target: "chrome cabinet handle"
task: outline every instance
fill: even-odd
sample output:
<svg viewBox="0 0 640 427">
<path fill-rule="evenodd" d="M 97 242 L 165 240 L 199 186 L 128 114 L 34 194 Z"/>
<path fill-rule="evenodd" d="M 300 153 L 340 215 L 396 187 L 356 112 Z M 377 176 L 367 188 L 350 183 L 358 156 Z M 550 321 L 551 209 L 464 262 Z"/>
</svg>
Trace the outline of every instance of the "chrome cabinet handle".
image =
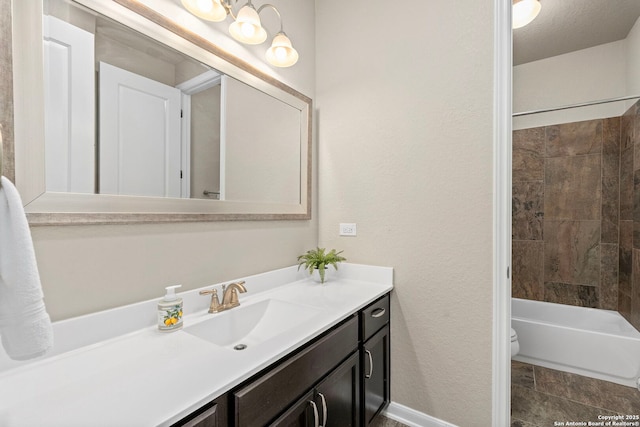
<svg viewBox="0 0 640 427">
<path fill-rule="evenodd" d="M 325 396 L 322 393 L 318 392 L 318 394 L 320 397 L 322 401 L 323 413 L 323 424 L 318 427 L 324 427 L 327 425 L 328 413 Z"/>
<path fill-rule="evenodd" d="M 312 406 L 312 407 L 314 415 L 314 427 L 320 427 L 319 424 L 319 419 L 317 407 L 314 401 L 311 400 L 307 402 Z"/>
<path fill-rule="evenodd" d="M 378 318 L 384 315 L 386 311 L 386 309 L 384 308 L 378 308 L 372 312 L 371 315 L 372 317 L 377 318 Z"/>
<path fill-rule="evenodd" d="M 373 373 L 373 361 L 371 352 L 369 350 L 365 349 L 365 353 L 367 354 L 369 361 L 370 366 L 369 373 L 364 375 L 366 379 L 372 378 L 371 377 Z"/>
</svg>

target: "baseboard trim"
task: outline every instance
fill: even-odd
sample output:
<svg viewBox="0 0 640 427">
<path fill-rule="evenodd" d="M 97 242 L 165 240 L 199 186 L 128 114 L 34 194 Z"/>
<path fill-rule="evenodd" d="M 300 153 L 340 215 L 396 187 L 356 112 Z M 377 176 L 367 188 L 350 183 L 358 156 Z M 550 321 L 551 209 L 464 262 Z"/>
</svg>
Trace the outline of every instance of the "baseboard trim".
<svg viewBox="0 0 640 427">
<path fill-rule="evenodd" d="M 453 424 L 444 421 L 395 402 L 391 402 L 382 414 L 386 417 L 404 424 L 410 427 L 458 427 Z"/>
</svg>

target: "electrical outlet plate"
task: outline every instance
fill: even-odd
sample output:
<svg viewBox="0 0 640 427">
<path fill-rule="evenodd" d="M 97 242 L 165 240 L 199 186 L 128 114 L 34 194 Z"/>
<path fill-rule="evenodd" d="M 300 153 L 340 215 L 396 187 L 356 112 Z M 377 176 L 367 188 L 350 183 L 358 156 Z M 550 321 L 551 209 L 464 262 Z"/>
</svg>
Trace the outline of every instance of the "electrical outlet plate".
<svg viewBox="0 0 640 427">
<path fill-rule="evenodd" d="M 356 236 L 356 224 L 354 223 L 340 223 L 340 226 L 339 231 L 341 236 Z"/>
</svg>

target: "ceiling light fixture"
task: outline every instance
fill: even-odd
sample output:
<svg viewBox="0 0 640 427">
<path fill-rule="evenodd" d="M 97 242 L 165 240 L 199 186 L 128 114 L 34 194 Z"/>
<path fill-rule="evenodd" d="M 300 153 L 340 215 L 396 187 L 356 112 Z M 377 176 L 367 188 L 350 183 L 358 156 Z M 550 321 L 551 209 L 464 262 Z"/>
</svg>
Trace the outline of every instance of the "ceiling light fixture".
<svg viewBox="0 0 640 427">
<path fill-rule="evenodd" d="M 541 5 L 539 0 L 513 0 L 512 13 L 512 28 L 515 29 L 523 27 L 533 21 L 539 13 L 541 9 Z"/>
<path fill-rule="evenodd" d="M 263 43 L 267 37 L 267 33 L 261 23 L 259 15 L 265 8 L 270 8 L 276 13 L 280 22 L 280 31 L 274 36 L 271 46 L 267 51 L 265 56 L 268 62 L 277 67 L 288 67 L 294 65 L 299 57 L 290 40 L 284 32 L 281 15 L 276 7 L 270 4 L 265 4 L 256 9 L 250 0 L 235 14 L 232 9 L 231 0 L 181 0 L 183 6 L 192 14 L 202 19 L 215 22 L 224 21 L 229 14 L 234 20 L 229 27 L 229 31 L 232 37 L 238 41 L 247 44 L 255 45 Z"/>
</svg>

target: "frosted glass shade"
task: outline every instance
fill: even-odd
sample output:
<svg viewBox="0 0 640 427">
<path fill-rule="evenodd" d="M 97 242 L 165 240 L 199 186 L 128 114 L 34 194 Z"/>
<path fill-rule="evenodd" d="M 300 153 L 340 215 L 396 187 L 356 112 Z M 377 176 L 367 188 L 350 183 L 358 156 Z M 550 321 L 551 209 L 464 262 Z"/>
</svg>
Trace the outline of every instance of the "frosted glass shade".
<svg viewBox="0 0 640 427">
<path fill-rule="evenodd" d="M 229 26 L 229 31 L 233 38 L 245 44 L 259 44 L 265 41 L 267 36 L 266 30 L 261 25 L 260 19 L 256 10 L 250 5 L 245 5 L 238 13 L 235 21 Z"/>
<path fill-rule="evenodd" d="M 298 60 L 299 56 L 296 50 L 292 46 L 290 39 L 282 31 L 274 37 L 271 47 L 266 51 L 266 60 L 273 65 L 279 67 L 288 67 L 294 65 Z"/>
<path fill-rule="evenodd" d="M 539 13 L 541 9 L 541 3 L 537 0 L 521 0 L 513 3 L 512 14 L 512 28 L 515 29 L 523 27 L 531 22 L 536 18 Z"/>
<path fill-rule="evenodd" d="M 224 20 L 227 15 L 225 8 L 221 5 L 219 0 L 181 0 L 182 4 L 189 12 L 198 17 L 207 21 L 220 22 Z"/>
</svg>

